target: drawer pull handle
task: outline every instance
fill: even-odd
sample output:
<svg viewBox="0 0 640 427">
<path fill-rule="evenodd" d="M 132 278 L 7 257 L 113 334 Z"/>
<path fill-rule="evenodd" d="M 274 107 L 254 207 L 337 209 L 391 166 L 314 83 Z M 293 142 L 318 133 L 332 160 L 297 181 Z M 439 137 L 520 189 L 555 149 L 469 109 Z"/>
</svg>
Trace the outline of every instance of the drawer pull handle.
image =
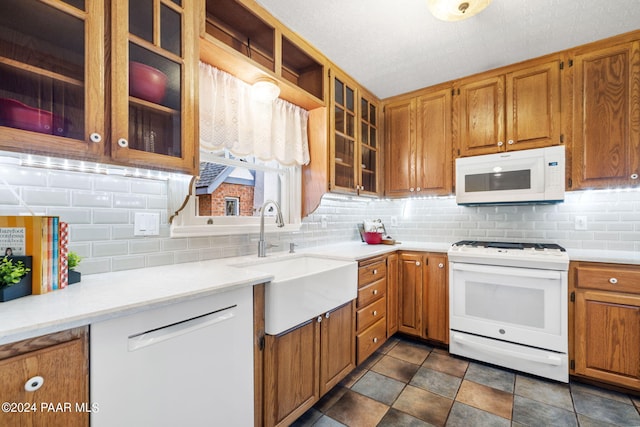
<svg viewBox="0 0 640 427">
<path fill-rule="evenodd" d="M 609 279 L 609 283 L 613 284 L 617 284 L 618 282 L 617 278 L 613 277 Z"/>
<path fill-rule="evenodd" d="M 377 310 L 374 310 L 372 314 L 373 316 L 377 316 Z"/>
<path fill-rule="evenodd" d="M 25 391 L 29 392 L 33 392 L 41 388 L 44 383 L 44 378 L 41 376 L 34 376 L 26 381 L 24 387 Z"/>
<path fill-rule="evenodd" d="M 378 342 L 378 338 L 376 337 L 373 338 L 373 343 L 377 343 Z"/>
<path fill-rule="evenodd" d="M 378 294 L 378 290 L 376 289 L 374 289 L 372 293 L 374 294 L 372 295 L 377 295 Z"/>
<path fill-rule="evenodd" d="M 374 269 L 373 271 L 373 275 L 376 275 L 378 273 L 377 269 Z"/>
</svg>

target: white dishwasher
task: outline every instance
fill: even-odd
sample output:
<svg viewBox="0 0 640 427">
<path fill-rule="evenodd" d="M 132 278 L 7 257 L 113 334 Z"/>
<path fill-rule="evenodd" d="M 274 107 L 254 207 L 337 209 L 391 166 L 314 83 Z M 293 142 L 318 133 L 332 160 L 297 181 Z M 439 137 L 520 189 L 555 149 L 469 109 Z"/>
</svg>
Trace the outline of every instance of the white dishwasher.
<svg viewBox="0 0 640 427">
<path fill-rule="evenodd" d="M 90 399 L 99 409 L 91 414 L 91 427 L 136 426 L 253 426 L 253 292 L 251 286 L 92 324 L 90 331 Z"/>
</svg>

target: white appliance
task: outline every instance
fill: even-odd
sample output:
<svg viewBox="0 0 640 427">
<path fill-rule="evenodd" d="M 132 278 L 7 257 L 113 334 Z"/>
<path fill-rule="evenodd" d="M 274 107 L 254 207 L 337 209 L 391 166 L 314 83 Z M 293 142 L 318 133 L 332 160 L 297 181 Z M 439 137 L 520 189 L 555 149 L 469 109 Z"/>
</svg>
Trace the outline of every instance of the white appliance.
<svg viewBox="0 0 640 427">
<path fill-rule="evenodd" d="M 496 242 L 460 241 L 454 244 L 448 252 L 449 264 L 450 334 L 450 353 L 568 383 L 568 271 L 569 259 L 564 249 L 555 244 L 540 244 Z"/>
<path fill-rule="evenodd" d="M 251 286 L 92 324 L 90 330 L 90 399 L 100 410 L 91 414 L 91 427 L 136 426 L 235 426 L 242 427 L 254 425 L 253 344 L 253 299 Z"/>
<path fill-rule="evenodd" d="M 539 149 L 523 150 L 494 154 L 461 158 L 456 158 L 456 203 L 463 205 L 486 204 L 541 203 L 549 203 L 560 202 L 564 200 L 565 185 L 565 146 L 553 146 Z"/>
</svg>

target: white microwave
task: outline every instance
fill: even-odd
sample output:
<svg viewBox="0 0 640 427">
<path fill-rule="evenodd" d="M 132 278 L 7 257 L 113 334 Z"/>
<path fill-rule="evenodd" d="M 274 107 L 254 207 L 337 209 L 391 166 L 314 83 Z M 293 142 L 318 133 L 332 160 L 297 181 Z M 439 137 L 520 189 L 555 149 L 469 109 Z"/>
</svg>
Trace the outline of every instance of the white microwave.
<svg viewBox="0 0 640 427">
<path fill-rule="evenodd" d="M 461 158 L 456 159 L 456 202 L 461 205 L 497 204 L 555 203 L 564 201 L 565 183 L 565 146 L 553 146 L 544 148 L 517 151 Z"/>
</svg>

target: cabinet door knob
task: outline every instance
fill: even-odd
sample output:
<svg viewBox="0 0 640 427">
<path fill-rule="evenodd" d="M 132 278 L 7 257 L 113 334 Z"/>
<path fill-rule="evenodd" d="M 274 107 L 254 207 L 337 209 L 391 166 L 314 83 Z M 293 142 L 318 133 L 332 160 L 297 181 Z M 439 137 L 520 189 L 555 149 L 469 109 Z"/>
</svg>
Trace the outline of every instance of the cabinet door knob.
<svg viewBox="0 0 640 427">
<path fill-rule="evenodd" d="M 410 192 L 414 192 L 414 188 L 412 186 L 409 190 Z"/>
<path fill-rule="evenodd" d="M 33 392 L 41 388 L 44 383 L 44 378 L 41 376 L 35 376 L 33 377 L 28 379 L 25 383 L 24 387 L 25 391 L 29 392 Z"/>
<path fill-rule="evenodd" d="M 100 143 L 102 140 L 102 136 L 98 133 L 95 132 L 90 134 L 90 141 L 96 143 Z"/>
<path fill-rule="evenodd" d="M 511 145 L 515 144 L 514 143 L 514 141 L 512 140 L 508 140 L 508 144 Z"/>
<path fill-rule="evenodd" d="M 376 289 L 374 289 L 372 293 L 374 294 L 372 295 L 377 295 L 378 294 L 378 290 Z"/>
<path fill-rule="evenodd" d="M 377 343 L 378 342 L 378 338 L 376 337 L 373 338 L 373 343 Z"/>
<path fill-rule="evenodd" d="M 633 180 L 637 180 L 639 176 L 637 173 L 634 173 L 630 175 L 630 178 Z"/>
<path fill-rule="evenodd" d="M 617 278 L 613 277 L 609 279 L 609 283 L 613 284 L 617 284 L 618 282 Z"/>
<path fill-rule="evenodd" d="M 421 264 L 420 260 L 419 262 L 418 260 L 415 264 L 416 266 L 420 266 Z"/>
<path fill-rule="evenodd" d="M 317 322 L 320 323 L 322 322 L 322 316 L 318 316 L 317 318 Z"/>
<path fill-rule="evenodd" d="M 498 142 L 497 143 L 497 144 L 499 147 L 504 145 L 505 144 L 501 141 L 500 141 Z"/>
<path fill-rule="evenodd" d="M 328 318 L 326 319 L 330 318 L 330 312 L 328 312 L 325 314 L 325 318 Z"/>
<path fill-rule="evenodd" d="M 443 268 L 444 266 L 444 264 L 443 263 L 439 263 L 438 266 L 439 268 Z"/>
<path fill-rule="evenodd" d="M 376 275 L 378 273 L 377 269 L 375 269 L 372 271 L 373 275 Z"/>
<path fill-rule="evenodd" d="M 421 191 L 421 187 L 417 187 L 416 190 L 417 192 Z"/>
<path fill-rule="evenodd" d="M 373 316 L 377 316 L 377 310 L 374 310 L 372 314 Z"/>
<path fill-rule="evenodd" d="M 128 143 L 127 139 L 123 138 L 118 139 L 118 142 L 117 142 L 120 147 L 124 148 L 128 147 Z"/>
</svg>

